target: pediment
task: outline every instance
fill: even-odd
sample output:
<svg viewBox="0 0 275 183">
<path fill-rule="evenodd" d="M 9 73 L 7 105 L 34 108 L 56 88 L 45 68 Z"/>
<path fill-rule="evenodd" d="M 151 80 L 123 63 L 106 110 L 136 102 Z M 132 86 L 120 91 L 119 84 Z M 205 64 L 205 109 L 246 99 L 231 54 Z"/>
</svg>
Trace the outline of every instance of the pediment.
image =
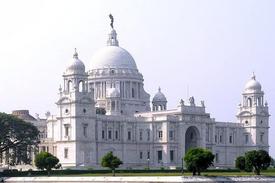
<svg viewBox="0 0 275 183">
<path fill-rule="evenodd" d="M 57 103 L 59 104 L 64 103 L 70 103 L 72 101 L 67 97 L 61 97 L 63 98 L 59 99 Z"/>
<path fill-rule="evenodd" d="M 239 116 L 250 116 L 254 114 L 248 111 L 243 111 L 239 113 Z"/>
</svg>

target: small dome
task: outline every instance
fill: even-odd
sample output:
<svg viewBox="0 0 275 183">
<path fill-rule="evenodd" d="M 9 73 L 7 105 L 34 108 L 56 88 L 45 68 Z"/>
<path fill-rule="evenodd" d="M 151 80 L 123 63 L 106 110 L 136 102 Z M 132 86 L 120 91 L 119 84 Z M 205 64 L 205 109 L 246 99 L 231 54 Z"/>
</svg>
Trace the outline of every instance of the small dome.
<svg viewBox="0 0 275 183">
<path fill-rule="evenodd" d="M 115 98 L 120 97 L 120 93 L 118 89 L 116 88 L 110 88 L 108 89 L 107 90 L 107 97 L 111 98 Z"/>
<path fill-rule="evenodd" d="M 158 91 L 153 98 L 153 101 L 151 102 L 167 102 L 167 100 L 165 96 L 161 91 L 161 88 L 159 88 Z"/>
<path fill-rule="evenodd" d="M 120 68 L 137 69 L 136 63 L 135 62 L 133 58 L 128 51 L 118 46 L 107 46 L 97 52 L 92 58 L 90 66 L 90 69 L 94 69 L 113 68 Z"/>
<path fill-rule="evenodd" d="M 256 79 L 256 77 L 253 72 L 253 75 L 250 80 L 246 83 L 245 88 L 245 92 L 261 92 L 261 85 Z"/>
<path fill-rule="evenodd" d="M 83 62 L 78 58 L 78 54 L 75 50 L 75 54 L 74 54 L 72 59 L 69 65 L 66 69 L 66 74 L 81 74 L 85 73 L 85 66 Z"/>
</svg>

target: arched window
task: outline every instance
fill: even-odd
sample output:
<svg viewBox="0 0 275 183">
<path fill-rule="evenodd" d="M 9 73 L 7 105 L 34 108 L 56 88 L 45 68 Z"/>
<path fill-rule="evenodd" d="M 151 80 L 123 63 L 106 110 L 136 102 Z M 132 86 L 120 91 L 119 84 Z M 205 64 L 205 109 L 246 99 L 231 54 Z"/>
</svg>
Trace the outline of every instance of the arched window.
<svg viewBox="0 0 275 183">
<path fill-rule="evenodd" d="M 67 89 L 69 93 L 72 89 L 72 81 L 70 79 L 68 82 L 67 88 L 68 87 Z"/>
<path fill-rule="evenodd" d="M 78 85 L 78 88 L 79 92 L 83 92 L 84 90 L 84 82 L 82 81 L 80 81 Z"/>
<path fill-rule="evenodd" d="M 248 107 L 252 107 L 252 100 L 253 99 L 249 98 L 247 100 L 247 105 Z"/>
<path fill-rule="evenodd" d="M 132 98 L 136 97 L 135 96 L 135 92 L 133 87 L 132 89 Z"/>
</svg>

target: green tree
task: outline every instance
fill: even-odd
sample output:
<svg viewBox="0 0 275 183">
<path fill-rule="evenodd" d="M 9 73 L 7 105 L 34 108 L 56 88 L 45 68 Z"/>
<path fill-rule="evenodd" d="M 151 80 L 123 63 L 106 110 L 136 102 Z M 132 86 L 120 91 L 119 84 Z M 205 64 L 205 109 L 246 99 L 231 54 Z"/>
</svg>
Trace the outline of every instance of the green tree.
<svg viewBox="0 0 275 183">
<path fill-rule="evenodd" d="M 32 124 L 24 121 L 12 115 L 11 115 L 4 113 L 0 113 L 0 127 L 1 131 L 0 136 L 0 153 L 2 153 L 6 151 L 10 153 L 7 154 L 10 155 L 11 161 L 13 164 L 17 164 L 21 162 L 26 163 L 30 163 L 31 161 L 30 157 L 27 152 L 27 151 L 31 151 L 32 149 L 36 147 L 39 142 L 39 136 L 38 138 L 39 133 L 38 129 Z"/>
<path fill-rule="evenodd" d="M 185 156 L 184 159 L 186 166 L 187 170 L 191 171 L 194 174 L 192 175 L 196 175 L 197 172 L 199 176 L 201 172 L 201 171 L 205 170 L 212 165 L 213 165 L 213 161 L 215 156 L 212 153 L 212 152 L 206 149 L 200 148 L 193 148 L 189 150 L 188 151 Z"/>
<path fill-rule="evenodd" d="M 271 157 L 269 156 L 268 152 L 267 152 L 263 150 L 253 150 L 245 153 L 245 155 L 246 169 L 249 165 L 250 166 L 253 168 L 254 172 L 256 175 L 260 175 L 260 171 L 263 170 L 267 169 L 270 165 L 271 161 Z"/>
<path fill-rule="evenodd" d="M 59 159 L 51 154 L 47 152 L 40 152 L 40 153 L 36 155 L 35 160 L 35 165 L 38 169 L 45 170 L 49 173 L 48 174 L 49 176 L 50 172 L 53 168 L 57 169 L 61 167 L 61 164 L 59 164 Z"/>
<path fill-rule="evenodd" d="M 111 169 L 114 177 L 115 175 L 115 169 L 119 167 L 122 163 L 123 165 L 123 163 L 118 157 L 114 156 L 112 152 L 107 153 L 105 156 L 104 155 L 101 161 L 101 166 L 103 167 L 107 167 Z"/>
<path fill-rule="evenodd" d="M 245 170 L 245 164 L 246 166 L 245 161 L 245 157 L 244 156 L 240 156 L 236 158 L 235 163 L 235 167 L 243 171 Z"/>
<path fill-rule="evenodd" d="M 270 167 L 271 165 L 274 169 L 275 166 L 275 163 L 274 158 L 271 158 L 271 160 Z"/>
</svg>

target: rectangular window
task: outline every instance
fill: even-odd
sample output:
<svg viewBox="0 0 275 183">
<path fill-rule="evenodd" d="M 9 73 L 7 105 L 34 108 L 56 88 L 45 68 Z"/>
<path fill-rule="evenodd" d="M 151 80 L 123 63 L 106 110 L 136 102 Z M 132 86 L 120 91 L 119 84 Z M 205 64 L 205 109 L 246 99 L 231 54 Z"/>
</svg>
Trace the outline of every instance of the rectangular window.
<svg viewBox="0 0 275 183">
<path fill-rule="evenodd" d="M 64 148 L 64 158 L 66 158 L 67 160 L 68 156 L 68 148 Z"/>
<path fill-rule="evenodd" d="M 219 154 L 217 153 L 216 152 L 215 157 L 216 163 L 220 162 L 219 161 Z"/>
<path fill-rule="evenodd" d="M 147 141 L 150 141 L 150 130 L 148 128 L 147 133 Z"/>
<path fill-rule="evenodd" d="M 172 150 L 170 150 L 170 162 L 174 162 L 174 151 Z"/>
<path fill-rule="evenodd" d="M 264 133 L 261 133 L 260 136 L 260 142 L 263 142 Z"/>
<path fill-rule="evenodd" d="M 68 137 L 69 135 L 69 126 L 67 125 L 65 125 L 65 137 Z"/>
<path fill-rule="evenodd" d="M 112 139 L 112 131 L 110 129 L 108 132 L 108 139 Z"/>
<path fill-rule="evenodd" d="M 245 142 L 247 145 L 249 141 L 249 137 L 247 133 L 245 136 Z"/>
<path fill-rule="evenodd" d="M 131 131 L 128 131 L 128 140 L 131 140 Z"/>
<path fill-rule="evenodd" d="M 233 143 L 233 138 L 231 134 L 229 137 L 229 143 Z"/>
<path fill-rule="evenodd" d="M 115 131 L 115 139 L 118 139 L 118 131 Z"/>
<path fill-rule="evenodd" d="M 106 138 L 105 137 L 105 132 L 106 131 L 102 130 L 102 139 Z"/>
<path fill-rule="evenodd" d="M 162 139 L 163 136 L 163 132 L 161 131 L 159 131 L 158 134 L 159 139 Z"/>
<path fill-rule="evenodd" d="M 143 134 L 141 130 L 140 131 L 139 136 L 139 140 L 142 141 L 143 137 L 142 139 Z"/>
<path fill-rule="evenodd" d="M 141 160 L 143 157 L 143 152 L 139 152 L 141 153 L 139 155 L 141 156 L 139 156 Z"/>
<path fill-rule="evenodd" d="M 169 131 L 169 140 L 174 140 L 174 132 L 173 131 Z"/>
<path fill-rule="evenodd" d="M 150 151 L 148 151 L 147 154 L 147 160 L 151 159 L 150 158 Z"/>
<path fill-rule="evenodd" d="M 83 126 L 83 133 L 84 137 L 87 137 L 87 126 L 85 126 L 87 125 Z"/>
<path fill-rule="evenodd" d="M 162 161 L 162 151 L 160 150 L 161 151 L 157 151 L 158 158 L 158 162 Z"/>
<path fill-rule="evenodd" d="M 220 140 L 219 140 L 221 144 L 222 142 L 222 135 L 220 135 Z"/>
<path fill-rule="evenodd" d="M 217 135 L 215 135 L 215 143 L 217 143 Z"/>
</svg>

